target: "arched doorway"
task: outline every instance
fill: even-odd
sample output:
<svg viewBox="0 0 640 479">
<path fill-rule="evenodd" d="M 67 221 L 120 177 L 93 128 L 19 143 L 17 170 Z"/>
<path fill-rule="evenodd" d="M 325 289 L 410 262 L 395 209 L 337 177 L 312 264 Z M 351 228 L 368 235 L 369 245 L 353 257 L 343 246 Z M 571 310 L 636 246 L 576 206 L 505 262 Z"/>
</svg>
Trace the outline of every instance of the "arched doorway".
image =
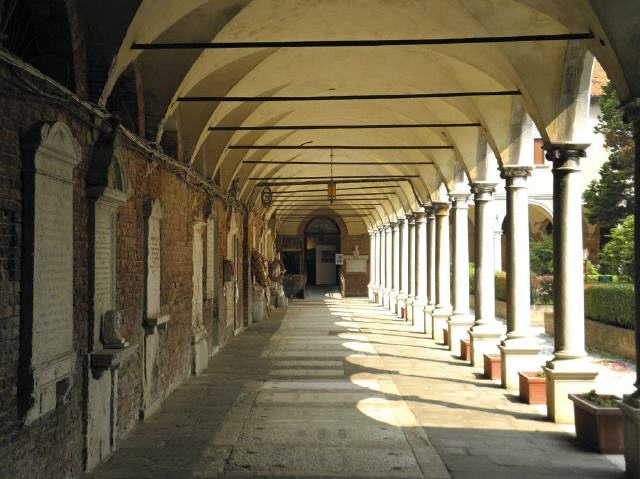
<svg viewBox="0 0 640 479">
<path fill-rule="evenodd" d="M 335 262 L 335 254 L 340 251 L 340 231 L 335 221 L 328 217 L 316 217 L 309 221 L 304 230 L 305 260 L 306 282 L 306 286 L 333 286 L 338 284 L 338 269 Z"/>
</svg>

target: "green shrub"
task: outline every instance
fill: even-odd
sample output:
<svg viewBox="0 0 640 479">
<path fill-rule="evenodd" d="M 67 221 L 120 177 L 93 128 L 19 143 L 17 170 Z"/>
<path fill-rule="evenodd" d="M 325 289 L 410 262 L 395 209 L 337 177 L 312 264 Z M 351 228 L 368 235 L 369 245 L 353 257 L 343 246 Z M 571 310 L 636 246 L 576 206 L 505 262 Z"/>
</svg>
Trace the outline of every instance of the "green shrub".
<svg viewBox="0 0 640 479">
<path fill-rule="evenodd" d="M 628 329 L 634 329 L 635 323 L 635 302 L 634 285 L 622 283 L 614 284 L 601 283 L 603 284 L 592 284 L 584 290 L 585 306 L 585 317 L 592 320 L 600 322 L 614 325 Z"/>
<path fill-rule="evenodd" d="M 470 294 L 475 294 L 475 264 L 470 262 L 469 265 L 469 290 Z"/>
<path fill-rule="evenodd" d="M 506 273 L 502 272 L 495 273 L 495 298 L 502 301 L 507 301 L 507 292 Z"/>
</svg>

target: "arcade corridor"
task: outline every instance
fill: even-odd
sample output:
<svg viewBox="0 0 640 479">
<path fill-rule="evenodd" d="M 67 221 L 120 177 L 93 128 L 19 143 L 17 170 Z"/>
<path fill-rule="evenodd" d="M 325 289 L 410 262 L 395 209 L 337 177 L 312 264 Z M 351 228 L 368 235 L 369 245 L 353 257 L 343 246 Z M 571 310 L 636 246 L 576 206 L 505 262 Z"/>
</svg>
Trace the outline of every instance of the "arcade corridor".
<svg viewBox="0 0 640 479">
<path fill-rule="evenodd" d="M 620 477 L 622 471 L 605 456 L 588 452 L 576 445 L 575 438 L 560 426 L 547 421 L 543 411 L 523 404 L 455 358 L 444 347 L 418 333 L 407 323 L 363 299 L 341 300 L 327 299 L 295 301 L 283 317 L 253 325 L 246 333 L 233 339 L 211 362 L 208 371 L 182 385 L 166 401 L 161 411 L 137 428 L 121 444 L 112 458 L 87 478 L 95 479 L 194 477 L 315 477 L 452 478 Z"/>
</svg>

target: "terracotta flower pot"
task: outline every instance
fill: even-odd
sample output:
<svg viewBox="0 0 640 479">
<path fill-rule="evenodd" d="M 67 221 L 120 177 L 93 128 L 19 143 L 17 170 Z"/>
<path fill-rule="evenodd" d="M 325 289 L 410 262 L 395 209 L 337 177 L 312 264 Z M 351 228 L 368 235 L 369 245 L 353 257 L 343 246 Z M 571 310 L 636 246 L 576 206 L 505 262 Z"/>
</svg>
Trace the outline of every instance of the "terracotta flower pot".
<svg viewBox="0 0 640 479">
<path fill-rule="evenodd" d="M 470 351 L 470 340 L 468 339 L 461 339 L 460 342 L 460 352 L 461 350 L 460 358 L 464 361 L 469 361 L 471 360 Z"/>
<path fill-rule="evenodd" d="M 622 410 L 617 406 L 599 406 L 592 403 L 575 394 L 569 394 L 570 400 L 574 403 L 574 407 L 576 434 L 577 439 L 589 447 L 601 453 L 610 454 L 619 454 L 624 453 L 624 448 L 623 419 Z"/>
<path fill-rule="evenodd" d="M 501 380 L 501 356 L 498 354 L 483 354 L 484 362 L 484 374 L 487 379 L 494 380 Z"/>
<path fill-rule="evenodd" d="M 540 377 L 537 372 L 519 372 L 519 392 L 520 400 L 528 404 L 546 404 L 546 379 L 544 376 Z"/>
<path fill-rule="evenodd" d="M 449 344 L 448 332 L 448 328 L 443 328 L 443 345 L 448 346 Z"/>
</svg>

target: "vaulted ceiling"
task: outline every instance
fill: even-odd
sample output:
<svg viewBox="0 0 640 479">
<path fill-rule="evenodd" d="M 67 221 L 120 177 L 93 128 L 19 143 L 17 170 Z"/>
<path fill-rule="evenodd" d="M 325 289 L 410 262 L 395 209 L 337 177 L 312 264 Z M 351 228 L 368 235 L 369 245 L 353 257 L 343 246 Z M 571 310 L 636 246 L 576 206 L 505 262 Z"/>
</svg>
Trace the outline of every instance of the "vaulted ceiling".
<svg viewBox="0 0 640 479">
<path fill-rule="evenodd" d="M 143 0 L 130 21 L 104 86 L 100 101 L 106 104 L 120 76 L 132 66 L 145 92 L 159 104 L 158 143 L 166 135 L 175 135 L 186 160 L 198 171 L 227 190 L 237 177 L 241 197 L 259 209 L 261 185 L 270 183 L 277 203 L 265 212 L 283 219 L 325 207 L 372 225 L 417 208 L 462 185 L 493 173 L 493 164 L 529 161 L 521 152 L 530 136 L 531 120 L 546 142 L 578 142 L 585 133 L 592 55 L 596 55 L 612 79 L 623 101 L 640 96 L 640 71 L 637 52 L 631 47 L 640 30 L 640 8 L 634 0 L 243 0 Z M 332 162 L 340 200 L 329 206 L 324 193 Z M 409 98 L 379 98 L 386 95 L 405 95 Z M 395 149 L 360 149 L 356 147 L 391 147 Z M 329 96 L 357 96 L 338 100 Z M 256 149 L 233 146 L 263 146 Z M 280 42 L 317 42 L 297 44 Z"/>
</svg>

